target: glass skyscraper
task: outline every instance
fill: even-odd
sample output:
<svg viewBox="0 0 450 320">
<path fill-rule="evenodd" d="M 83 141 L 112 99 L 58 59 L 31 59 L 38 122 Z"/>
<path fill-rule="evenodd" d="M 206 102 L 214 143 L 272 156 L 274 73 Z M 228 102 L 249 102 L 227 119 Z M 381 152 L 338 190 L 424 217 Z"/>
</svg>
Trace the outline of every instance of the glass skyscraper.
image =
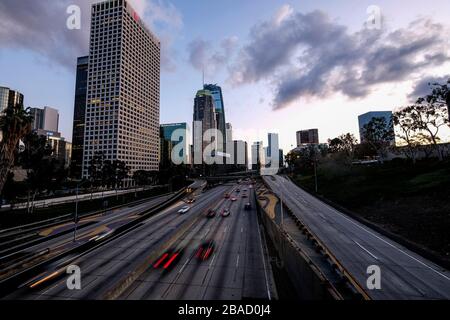
<svg viewBox="0 0 450 320">
<path fill-rule="evenodd" d="M 374 112 L 369 112 L 358 117 L 360 134 L 360 141 L 364 143 L 365 140 L 363 132 L 364 132 L 364 127 L 368 124 L 374 119 L 377 118 L 381 118 L 385 119 L 386 125 L 387 126 L 394 132 L 394 125 L 392 121 L 393 115 L 394 114 L 390 111 L 378 111 Z M 395 143 L 395 136 L 392 141 L 392 143 Z"/>
<path fill-rule="evenodd" d="M 172 164 L 172 158 L 171 158 L 173 147 L 179 143 L 183 143 L 184 150 L 180 152 L 179 156 L 182 158 L 185 164 L 190 164 L 190 146 L 189 139 L 190 135 L 189 130 L 189 126 L 185 123 L 174 123 L 172 124 L 162 124 L 160 127 L 160 137 L 161 141 L 160 152 L 160 167 L 164 169 L 168 167 Z M 176 140 L 173 139 L 173 135 L 176 130 L 184 130 L 184 136 Z"/>
<path fill-rule="evenodd" d="M 20 92 L 13 90 L 10 89 L 6 87 L 0 87 L 0 113 L 4 111 L 6 108 L 10 106 L 23 105 L 24 101 L 24 96 Z"/>
<path fill-rule="evenodd" d="M 86 124 L 85 118 L 87 95 L 88 65 L 89 56 L 79 57 L 77 61 L 76 83 L 75 92 L 74 113 L 73 126 L 72 145 L 71 172 L 71 176 L 78 179 L 81 179 L 82 175 L 83 149 L 84 143 L 85 123 Z"/>
<path fill-rule="evenodd" d="M 217 128 L 223 135 L 223 140 L 225 145 L 227 140 L 226 133 L 226 124 L 225 111 L 223 95 L 221 87 L 217 85 L 211 84 L 205 84 L 203 89 L 210 91 L 214 101 L 215 106 L 216 118 Z M 218 151 L 225 151 L 225 147 L 220 148 L 218 145 Z"/>
</svg>

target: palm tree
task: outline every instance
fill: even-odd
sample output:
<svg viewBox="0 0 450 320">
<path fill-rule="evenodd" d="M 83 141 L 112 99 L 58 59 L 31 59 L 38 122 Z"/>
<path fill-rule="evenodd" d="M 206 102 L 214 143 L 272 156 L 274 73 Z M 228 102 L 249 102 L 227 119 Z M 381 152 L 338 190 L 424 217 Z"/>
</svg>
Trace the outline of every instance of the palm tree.
<svg viewBox="0 0 450 320">
<path fill-rule="evenodd" d="M 32 121 L 32 117 L 28 108 L 24 109 L 23 105 L 19 104 L 15 106 L 10 106 L 4 110 L 2 115 L 0 117 L 0 129 L 2 132 L 2 140 L 0 143 L 0 193 L 1 193 L 8 176 L 10 170 L 14 163 L 15 157 L 15 151 L 18 144 L 21 139 L 31 132 L 32 128 L 31 125 Z"/>
</svg>

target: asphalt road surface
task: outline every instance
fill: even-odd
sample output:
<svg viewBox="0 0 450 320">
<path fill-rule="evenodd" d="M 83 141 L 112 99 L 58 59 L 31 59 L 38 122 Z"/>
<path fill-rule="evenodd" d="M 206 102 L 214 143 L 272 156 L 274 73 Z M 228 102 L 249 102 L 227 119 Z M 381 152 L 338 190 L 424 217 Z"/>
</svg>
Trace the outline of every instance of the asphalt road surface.
<svg viewBox="0 0 450 320">
<path fill-rule="evenodd" d="M 382 235 L 331 207 L 298 187 L 286 178 L 279 176 L 271 177 L 267 176 L 263 179 L 280 198 L 282 193 L 285 203 L 331 251 L 340 262 L 352 275 L 365 290 L 372 299 L 390 300 L 395 299 L 450 299 L 450 272 L 438 266 Z M 367 268 L 373 265 L 379 266 L 381 271 L 381 290 L 368 290 L 367 285 Z"/>
<path fill-rule="evenodd" d="M 63 273 L 55 275 L 55 271 L 51 268 L 5 298 L 10 299 L 103 299 L 107 298 L 136 300 L 141 299 L 199 299 L 234 299 L 253 298 L 268 299 L 272 298 L 273 283 L 269 265 L 265 259 L 265 249 L 259 230 L 254 198 L 253 189 L 236 193 L 237 185 L 216 187 L 200 195 L 187 213 L 181 214 L 177 211 L 186 204 L 181 201 L 144 222 L 141 226 L 81 257 L 70 264 L 80 266 L 81 272 L 82 286 L 81 290 L 69 290 L 66 285 L 67 275 Z M 204 214 L 210 209 L 214 209 L 218 212 L 214 217 L 208 218 Z M 237 202 L 223 197 L 226 192 L 237 198 Z M 230 215 L 224 218 L 220 211 L 230 208 Z M 251 202 L 252 206 L 251 210 L 245 210 L 246 202 Z M 245 192 L 249 198 L 241 197 Z"/>
</svg>

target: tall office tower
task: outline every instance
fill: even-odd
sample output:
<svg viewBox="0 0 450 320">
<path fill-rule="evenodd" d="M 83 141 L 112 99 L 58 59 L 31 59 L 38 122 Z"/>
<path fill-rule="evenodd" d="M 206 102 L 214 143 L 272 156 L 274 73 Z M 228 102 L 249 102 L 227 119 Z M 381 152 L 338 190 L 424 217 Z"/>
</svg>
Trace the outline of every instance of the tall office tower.
<svg viewBox="0 0 450 320">
<path fill-rule="evenodd" d="M 240 171 L 246 171 L 248 168 L 248 147 L 247 142 L 240 140 L 234 140 L 231 145 L 233 149 L 229 151 L 231 157 L 233 161 L 233 163 L 231 167 Z"/>
<path fill-rule="evenodd" d="M 233 141 L 232 126 L 232 124 L 230 123 L 226 123 L 226 141 L 231 142 Z"/>
<path fill-rule="evenodd" d="M 194 136 L 193 140 L 194 144 L 195 155 L 200 151 L 201 151 L 203 160 L 203 152 L 206 147 L 207 146 L 214 142 L 212 141 L 204 141 L 204 135 L 207 130 L 213 129 L 217 129 L 216 115 L 216 111 L 215 102 L 211 92 L 208 90 L 201 90 L 197 92 L 194 102 L 194 113 L 193 117 L 194 125 Z M 201 122 L 201 130 L 195 126 L 195 122 Z M 195 164 L 200 164 L 199 161 L 198 156 L 195 156 L 196 159 Z M 201 150 L 198 149 L 201 145 Z"/>
<path fill-rule="evenodd" d="M 151 171 L 158 170 L 159 162 L 160 73 L 160 42 L 143 23 L 134 9 L 124 0 L 111 0 L 92 5 L 91 26 L 86 113 L 86 125 L 84 141 L 83 172 L 83 177 L 88 178 L 90 163 L 96 153 L 103 153 L 106 160 L 117 160 L 125 162 L 132 174 L 136 171 L 141 170 Z"/>
<path fill-rule="evenodd" d="M 56 109 L 48 107 L 41 108 L 30 108 L 30 112 L 33 118 L 32 129 L 43 135 L 47 135 L 47 132 L 54 133 L 59 133 L 59 113 Z"/>
<path fill-rule="evenodd" d="M 169 167 L 172 165 L 186 164 L 190 164 L 190 133 L 189 126 L 185 123 L 175 123 L 173 124 L 162 124 L 160 127 L 160 137 L 161 141 L 160 150 L 160 168 L 164 169 Z M 172 158 L 172 154 L 174 147 L 178 149 L 178 152 L 176 156 L 177 160 Z"/>
<path fill-rule="evenodd" d="M 375 112 L 369 112 L 358 117 L 359 125 L 360 137 L 360 141 L 364 143 L 365 140 L 363 132 L 365 126 L 370 123 L 373 119 L 378 118 L 383 118 L 385 121 L 387 127 L 385 128 L 394 131 L 394 125 L 392 120 L 393 118 L 393 113 L 390 111 L 377 111 Z M 391 143 L 395 144 L 395 137 L 394 136 Z"/>
<path fill-rule="evenodd" d="M 308 130 L 304 130 L 296 132 L 297 142 L 297 147 L 301 147 L 303 145 L 315 144 L 319 144 L 319 134 L 318 129 L 312 129 Z"/>
<path fill-rule="evenodd" d="M 0 113 L 10 106 L 23 105 L 24 101 L 24 96 L 20 92 L 13 90 L 10 89 L 6 87 L 0 87 Z"/>
<path fill-rule="evenodd" d="M 81 179 L 82 175 L 83 151 L 84 147 L 85 121 L 87 94 L 88 66 L 89 56 L 79 57 L 77 61 L 76 83 L 75 92 L 74 113 L 73 126 L 72 145 L 71 166 L 70 173 L 73 178 Z"/>
<path fill-rule="evenodd" d="M 221 87 L 217 85 L 211 84 L 204 85 L 204 89 L 210 91 L 213 97 L 215 105 L 216 119 L 217 129 L 222 133 L 223 137 L 224 146 L 218 146 L 218 151 L 225 151 L 225 145 L 227 140 L 226 133 L 226 125 L 225 112 L 223 95 Z"/>
<path fill-rule="evenodd" d="M 264 151 L 263 147 L 263 143 L 262 141 L 260 142 L 254 142 L 254 144 L 252 146 L 252 170 L 260 170 L 263 163 L 263 155 Z"/>
</svg>

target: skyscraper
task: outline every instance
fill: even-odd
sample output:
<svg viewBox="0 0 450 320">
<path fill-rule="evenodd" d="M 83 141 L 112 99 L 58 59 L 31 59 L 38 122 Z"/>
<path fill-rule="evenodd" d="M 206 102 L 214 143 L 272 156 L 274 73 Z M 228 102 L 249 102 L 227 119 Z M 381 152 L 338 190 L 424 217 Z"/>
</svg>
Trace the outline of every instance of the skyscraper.
<svg viewBox="0 0 450 320">
<path fill-rule="evenodd" d="M 59 132 L 59 113 L 56 109 L 48 107 L 42 108 L 30 108 L 30 113 L 33 118 L 32 129 L 45 135 L 47 135 L 46 132 L 57 133 Z"/>
<path fill-rule="evenodd" d="M 359 116 L 358 119 L 359 123 L 360 137 L 360 141 L 363 142 L 365 141 L 364 134 L 364 127 L 368 124 L 374 119 L 377 118 L 381 118 L 385 120 L 387 128 L 388 130 L 388 128 L 392 130 L 393 133 L 394 129 L 394 125 L 392 121 L 393 115 L 394 114 L 390 111 L 378 111 L 374 112 L 369 112 Z M 391 142 L 395 143 L 395 137 L 393 137 L 393 141 Z"/>
<path fill-rule="evenodd" d="M 217 129 L 221 132 L 223 136 L 223 141 L 225 145 L 227 140 L 226 133 L 226 124 L 225 111 L 223 95 L 221 87 L 217 85 L 211 84 L 204 85 L 204 89 L 210 91 L 213 97 L 215 105 L 216 119 Z M 225 146 L 218 146 L 218 151 L 225 151 Z"/>
<path fill-rule="evenodd" d="M 193 140 L 195 149 L 201 146 L 202 156 L 204 150 L 206 146 L 210 145 L 213 141 L 203 141 L 203 138 L 206 131 L 212 129 L 216 129 L 217 127 L 215 108 L 215 102 L 211 92 L 208 90 L 201 90 L 197 92 L 194 102 L 194 113 L 193 117 L 194 123 L 194 138 Z M 201 128 L 196 128 L 195 122 L 201 122 Z M 199 160 L 197 155 L 196 160 L 196 164 L 198 164 Z M 195 155 L 200 150 L 195 150 Z"/>
<path fill-rule="evenodd" d="M 232 124 L 230 123 L 226 123 L 226 141 L 231 142 L 233 141 L 232 126 Z"/>
<path fill-rule="evenodd" d="M 0 87 L 0 113 L 4 111 L 6 108 L 10 106 L 23 105 L 24 101 L 24 95 L 19 92 L 6 87 Z"/>
<path fill-rule="evenodd" d="M 260 170 L 264 160 L 263 159 L 264 155 L 263 154 L 264 152 L 263 147 L 263 143 L 262 141 L 260 142 L 254 142 L 251 149 L 252 149 L 252 170 Z"/>
<path fill-rule="evenodd" d="M 315 144 L 319 144 L 319 133 L 318 129 L 311 129 L 307 130 L 303 130 L 299 131 L 296 133 L 297 141 L 297 147 L 301 147 L 303 145 Z"/>
<path fill-rule="evenodd" d="M 83 177 L 88 177 L 90 161 L 96 153 L 103 153 L 106 160 L 117 160 L 124 161 L 132 173 L 138 170 L 158 170 L 159 160 L 160 72 L 160 42 L 156 37 L 143 23 L 134 9 L 124 0 L 112 0 L 92 5 L 91 28 L 86 113 L 86 125 L 84 141 L 83 172 Z"/>
<path fill-rule="evenodd" d="M 72 145 L 71 168 L 71 176 L 81 180 L 82 172 L 83 155 L 85 126 L 86 122 L 85 119 L 86 109 L 87 91 L 88 69 L 89 56 L 79 57 L 77 61 L 76 83 L 75 90 L 74 115 L 73 126 Z"/>
<path fill-rule="evenodd" d="M 180 151 L 178 155 L 178 160 L 182 160 L 185 164 L 190 164 L 190 140 L 189 126 L 185 123 L 175 123 L 173 124 L 162 124 L 160 127 L 160 137 L 161 141 L 160 150 L 160 168 L 166 168 L 173 164 L 174 162 L 171 156 L 174 147 L 181 143 L 184 149 Z M 183 135 L 177 135 L 177 137 L 173 137 L 177 130 L 184 133 Z"/>
</svg>

